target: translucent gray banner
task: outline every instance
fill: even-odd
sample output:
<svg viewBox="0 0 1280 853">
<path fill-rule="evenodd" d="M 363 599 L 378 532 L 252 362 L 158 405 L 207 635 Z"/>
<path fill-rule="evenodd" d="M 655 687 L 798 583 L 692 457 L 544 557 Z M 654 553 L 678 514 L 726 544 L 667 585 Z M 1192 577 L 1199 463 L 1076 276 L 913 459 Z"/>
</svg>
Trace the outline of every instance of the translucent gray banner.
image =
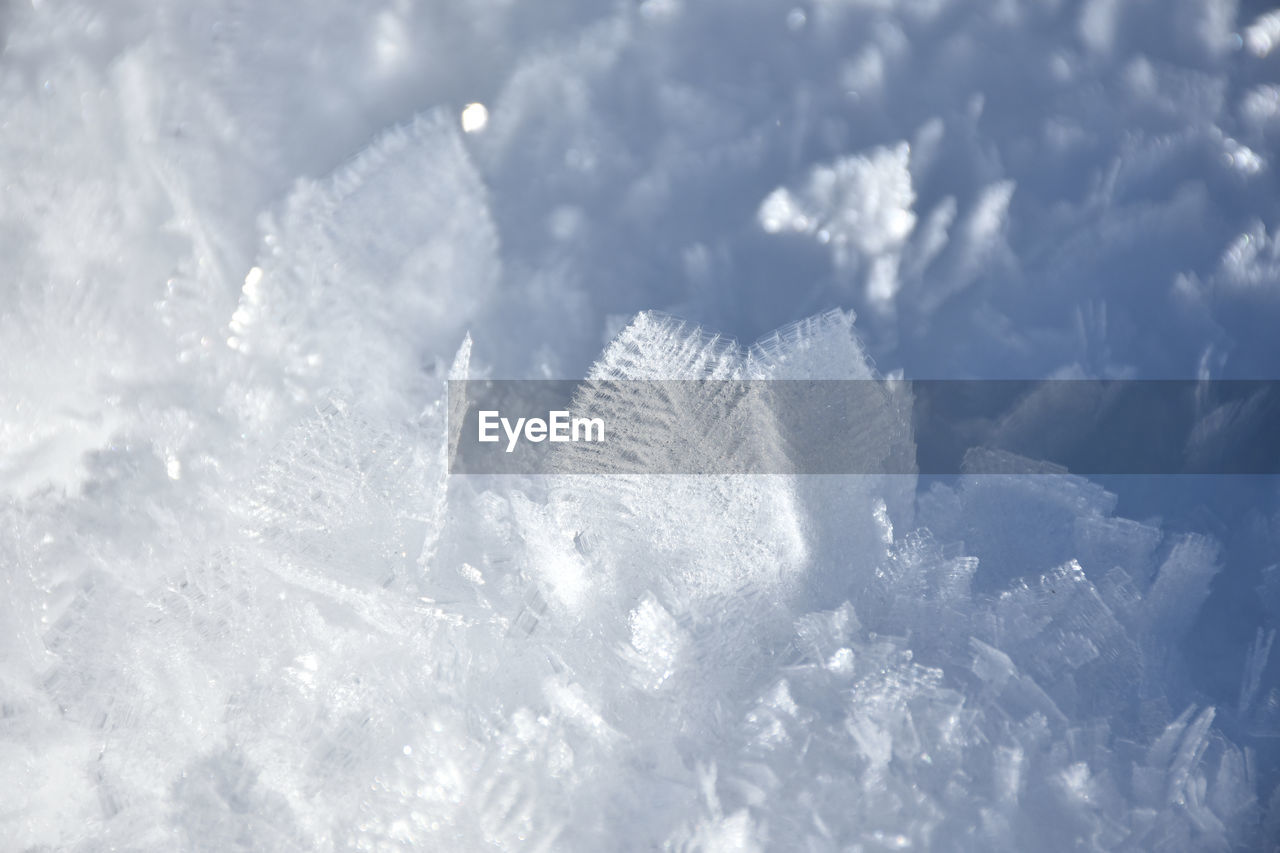
<svg viewBox="0 0 1280 853">
<path fill-rule="evenodd" d="M 1161 381 L 1117 380 L 912 380 L 659 380 L 650 381 L 472 380 L 449 382 L 451 474 L 929 474 L 989 473 L 1164 474 L 1280 474 L 1280 382 L 1259 380 Z"/>
</svg>

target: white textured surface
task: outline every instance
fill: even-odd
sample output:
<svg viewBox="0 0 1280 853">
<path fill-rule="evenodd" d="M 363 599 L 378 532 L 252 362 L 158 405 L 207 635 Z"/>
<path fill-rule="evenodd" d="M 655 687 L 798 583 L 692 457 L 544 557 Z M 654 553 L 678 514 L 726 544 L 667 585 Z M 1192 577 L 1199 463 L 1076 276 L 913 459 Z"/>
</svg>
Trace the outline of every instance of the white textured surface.
<svg viewBox="0 0 1280 853">
<path fill-rule="evenodd" d="M 0 844 L 6 850 L 1273 850 L 1280 833 L 1280 679 L 1272 651 L 1280 616 L 1280 517 L 1274 484 L 1160 484 L 1185 512 L 1164 518 L 1080 478 L 982 475 L 917 485 L 912 478 L 447 478 L 446 376 L 754 377 L 1273 376 L 1280 361 L 1280 202 L 1274 160 L 1280 145 L 1280 12 L 1218 0 L 1096 0 L 544 3 L 17 2 L 0 8 Z M 741 452 L 778 452 L 763 435 Z"/>
</svg>

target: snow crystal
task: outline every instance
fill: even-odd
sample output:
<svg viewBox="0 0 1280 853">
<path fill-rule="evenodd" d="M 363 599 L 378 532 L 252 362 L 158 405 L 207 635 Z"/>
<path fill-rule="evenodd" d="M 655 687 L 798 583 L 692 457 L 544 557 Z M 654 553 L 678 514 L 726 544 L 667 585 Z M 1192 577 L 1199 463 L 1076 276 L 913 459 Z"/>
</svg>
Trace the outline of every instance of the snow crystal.
<svg viewBox="0 0 1280 853">
<path fill-rule="evenodd" d="M 799 198 L 783 187 L 773 192 L 762 202 L 757 216 L 764 231 L 774 233 L 789 231 L 814 236 L 820 244 L 828 246 L 837 267 L 856 268 L 865 260 L 871 261 L 872 269 L 867 287 L 874 302 L 889 303 L 897 289 L 896 275 L 897 257 L 917 222 L 912 208 L 915 198 L 908 169 L 909 146 L 902 142 L 893 148 L 879 148 L 864 156 L 849 157 L 812 170 Z"/>
<path fill-rule="evenodd" d="M 0 12 L 0 734 L 0 846 L 16 850 L 664 850 L 1269 851 L 1280 836 L 1280 496 L 1272 477 L 1086 477 L 1011 452 L 964 446 L 962 476 L 917 478 L 915 429 L 905 405 L 834 412 L 853 428 L 833 450 L 901 476 L 798 475 L 792 429 L 821 429 L 748 393 L 692 409 L 674 381 L 645 399 L 615 391 L 629 380 L 836 380 L 1196 377 L 1197 423 L 1181 454 L 1191 466 L 1266 415 L 1265 397 L 1216 404 L 1215 380 L 1271 377 L 1280 361 L 1279 88 L 1274 82 L 1280 12 L 1225 0 L 964 3 L 960 0 L 730 2 L 367 4 L 43 0 Z M 587 450 L 590 470 L 541 476 L 450 476 L 468 403 L 445 380 L 566 378 L 622 424 L 617 445 Z M 1043 393 L 956 432 L 1067 447 L 1108 400 Z M 696 438 L 680 465 L 766 459 L 771 475 L 643 475 L 638 470 L 673 453 L 643 423 L 686 429 Z"/>
<path fill-rule="evenodd" d="M 1245 29 L 1244 36 L 1245 45 L 1258 57 L 1266 57 L 1280 41 L 1280 12 L 1271 11 L 1261 15 L 1249 26 Z"/>
</svg>

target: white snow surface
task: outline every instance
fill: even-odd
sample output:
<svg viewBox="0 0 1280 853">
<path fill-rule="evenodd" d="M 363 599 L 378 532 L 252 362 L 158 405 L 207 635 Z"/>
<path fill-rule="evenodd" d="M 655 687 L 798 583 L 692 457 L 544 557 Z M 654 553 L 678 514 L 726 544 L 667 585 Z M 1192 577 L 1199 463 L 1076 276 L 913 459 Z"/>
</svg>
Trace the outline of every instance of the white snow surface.
<svg viewBox="0 0 1280 853">
<path fill-rule="evenodd" d="M 1280 9 L 1229 0 L 899 0 L 375 3 L 134 0 L 11 0 L 0 19 L 0 850 L 1274 851 L 1280 843 L 1280 496 L 1271 481 L 1180 520 L 1126 513 L 1112 486 L 1069 475 L 985 475 L 979 453 L 963 478 L 727 476 L 449 477 L 446 378 L 1274 377 L 1280 361 Z M 865 438 L 867 453 L 904 453 L 911 437 L 888 430 Z M 768 435 L 752 435 L 735 453 L 783 453 Z M 1160 485 L 1208 502 L 1209 485 Z"/>
</svg>

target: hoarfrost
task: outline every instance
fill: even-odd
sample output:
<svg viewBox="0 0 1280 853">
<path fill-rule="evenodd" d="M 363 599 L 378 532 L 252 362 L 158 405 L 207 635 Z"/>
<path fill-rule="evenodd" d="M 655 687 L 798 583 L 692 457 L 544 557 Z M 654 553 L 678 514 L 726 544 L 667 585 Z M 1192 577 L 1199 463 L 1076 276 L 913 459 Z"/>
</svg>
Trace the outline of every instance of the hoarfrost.
<svg viewBox="0 0 1280 853">
<path fill-rule="evenodd" d="M 1277 14 L 1209 0 L 1156 4 L 904 0 L 738 3 L 380 5 L 47 1 L 0 10 L 0 259 L 0 838 L 14 850 L 651 850 L 1264 850 L 1280 836 L 1279 521 L 1274 482 L 1093 482 L 1052 467 L 971 450 L 963 477 L 638 477 L 605 453 L 593 477 L 452 477 L 446 378 L 523 377 L 793 379 L 1057 376 L 1269 376 L 1280 356 L 1277 221 Z M 788 462 L 779 434 L 744 430 L 739 400 L 698 416 L 669 399 L 648 401 L 644 416 L 739 433 L 732 452 Z M 914 471 L 911 423 L 867 416 L 846 449 Z M 1064 411 L 1035 399 L 1002 422 L 1003 434 L 1070 435 Z M 1187 454 L 1230 440 L 1253 409 L 1207 409 Z M 635 454 L 670 452 L 629 435 Z"/>
</svg>

